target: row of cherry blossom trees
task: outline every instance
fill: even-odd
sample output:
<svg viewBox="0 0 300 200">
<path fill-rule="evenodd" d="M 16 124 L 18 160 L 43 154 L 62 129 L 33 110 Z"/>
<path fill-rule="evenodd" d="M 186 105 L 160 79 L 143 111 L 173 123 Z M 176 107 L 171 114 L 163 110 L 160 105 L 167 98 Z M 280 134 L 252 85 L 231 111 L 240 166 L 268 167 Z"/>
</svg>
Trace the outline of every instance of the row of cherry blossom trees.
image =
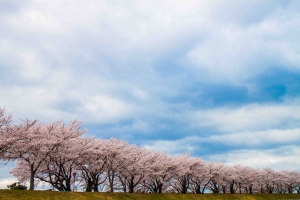
<svg viewBox="0 0 300 200">
<path fill-rule="evenodd" d="M 239 165 L 229 166 L 222 163 L 205 162 L 199 158 L 193 158 L 186 154 L 174 156 L 141 147 L 113 138 L 109 140 L 84 137 L 85 130 L 81 128 L 81 123 L 76 120 L 67 125 L 60 121 L 46 124 L 26 119 L 19 125 L 13 125 L 11 115 L 6 113 L 4 109 L 0 109 L 0 159 L 4 162 L 17 160 L 16 165 L 10 172 L 18 178 L 20 182 L 29 182 L 31 191 L 37 183 L 46 183 L 61 191 L 71 191 L 74 182 L 86 191 L 135 192 L 150 192 L 159 193 L 166 192 L 187 193 L 191 192 L 201 194 L 209 191 L 213 193 L 287 193 L 300 192 L 300 173 L 296 171 L 275 171 L 269 168 L 261 169 L 256 169 Z M 76 181 L 73 175 L 76 171 Z"/>
</svg>

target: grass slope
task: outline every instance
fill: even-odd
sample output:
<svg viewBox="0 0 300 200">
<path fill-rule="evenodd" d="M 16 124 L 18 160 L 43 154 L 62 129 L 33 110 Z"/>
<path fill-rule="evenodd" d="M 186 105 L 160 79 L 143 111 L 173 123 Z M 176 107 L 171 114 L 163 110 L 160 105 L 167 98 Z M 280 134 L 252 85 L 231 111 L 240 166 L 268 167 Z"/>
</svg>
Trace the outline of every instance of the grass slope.
<svg viewBox="0 0 300 200">
<path fill-rule="evenodd" d="M 62 192 L 40 191 L 29 191 L 7 190 L 0 190 L 0 200 L 236 200 L 240 199 L 247 200 L 269 200 L 286 199 L 284 200 L 293 199 L 300 199 L 300 194 L 274 194 L 270 195 L 266 194 L 257 194 L 253 195 L 245 194 L 240 195 L 238 194 L 230 195 L 232 194 L 222 194 L 218 195 L 210 194 L 199 195 L 195 194 L 140 194 L 136 193 L 132 194 L 124 193 L 101 193 L 73 192 Z"/>
</svg>

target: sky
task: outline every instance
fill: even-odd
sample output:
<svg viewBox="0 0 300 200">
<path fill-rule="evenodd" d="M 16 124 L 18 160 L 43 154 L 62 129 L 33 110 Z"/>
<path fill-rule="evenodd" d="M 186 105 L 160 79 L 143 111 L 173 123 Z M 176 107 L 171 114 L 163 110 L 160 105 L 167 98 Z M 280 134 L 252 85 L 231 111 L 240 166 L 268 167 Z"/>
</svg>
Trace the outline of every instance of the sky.
<svg viewBox="0 0 300 200">
<path fill-rule="evenodd" d="M 204 0 L 200 1 L 188 0 L 148 0 L 142 1 L 90 0 L 82 1 L 0 0 L 0 107 L 11 113 L 16 123 L 25 118 L 34 119 L 47 123 L 62 119 L 67 123 L 74 119 L 78 119 L 88 131 L 86 136 L 107 139 L 112 137 L 159 151 L 165 151 L 172 155 L 188 153 L 192 156 L 201 158 L 208 162 L 223 162 L 229 165 L 239 164 L 256 168 L 270 167 L 276 170 L 300 170 L 300 0 L 280 0 Z M 0 188 L 4 188 L 15 180 L 8 172 L 13 166 L 13 162 L 5 166 L 0 166 Z"/>
</svg>

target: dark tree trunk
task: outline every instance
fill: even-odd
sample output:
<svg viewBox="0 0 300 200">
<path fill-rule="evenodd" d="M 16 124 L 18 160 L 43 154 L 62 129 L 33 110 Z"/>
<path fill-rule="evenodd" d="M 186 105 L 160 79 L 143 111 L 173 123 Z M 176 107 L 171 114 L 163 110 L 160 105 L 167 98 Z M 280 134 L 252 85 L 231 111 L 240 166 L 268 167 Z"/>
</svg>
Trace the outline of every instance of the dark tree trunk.
<svg viewBox="0 0 300 200">
<path fill-rule="evenodd" d="M 253 193 L 252 190 L 252 186 L 253 188 L 252 184 L 250 187 L 249 185 L 249 193 L 252 194 Z"/>
<path fill-rule="evenodd" d="M 195 190 L 196 194 L 201 194 L 201 187 L 198 183 Z"/>
<path fill-rule="evenodd" d="M 162 191 L 163 184 L 159 184 L 158 187 L 158 193 L 160 193 L 161 195 Z"/>
<path fill-rule="evenodd" d="M 226 193 L 226 186 L 223 186 L 222 184 L 222 190 L 225 195 Z M 230 186 L 230 192 L 231 190 L 231 184 Z"/>
<path fill-rule="evenodd" d="M 30 185 L 29 190 L 34 190 L 34 178 L 36 171 L 35 169 L 34 171 L 34 166 L 32 163 L 30 166 Z"/>
<path fill-rule="evenodd" d="M 186 194 L 187 192 L 188 187 L 187 184 L 188 184 L 186 178 L 183 178 L 181 185 L 181 192 L 182 194 Z"/>
<path fill-rule="evenodd" d="M 93 186 L 94 192 L 99 192 L 98 186 L 99 184 L 98 178 L 94 181 L 93 182 Z"/>
<path fill-rule="evenodd" d="M 93 184 L 94 193 L 95 192 L 99 192 L 98 185 L 99 184 Z"/>
<path fill-rule="evenodd" d="M 235 193 L 234 186 L 234 182 L 232 183 L 230 183 L 230 193 L 233 194 Z"/>
<path fill-rule="evenodd" d="M 267 185 L 267 192 L 270 194 L 274 193 L 273 192 L 274 187 L 273 187 L 269 185 Z"/>
<path fill-rule="evenodd" d="M 91 178 L 88 178 L 86 190 L 86 192 L 92 192 L 92 186 L 93 184 Z"/>
<path fill-rule="evenodd" d="M 110 187 L 110 192 L 112 192 L 113 194 L 114 190 L 114 172 L 113 174 L 108 176 Z"/>
<path fill-rule="evenodd" d="M 201 194 L 204 194 L 204 192 L 206 188 L 210 181 L 208 182 L 204 185 L 202 189 Z"/>
<path fill-rule="evenodd" d="M 216 183 L 213 183 L 213 186 L 212 190 L 214 194 L 219 194 L 219 189 Z"/>
<path fill-rule="evenodd" d="M 151 192 L 152 191 L 154 193 L 158 193 L 158 183 L 156 182 L 152 184 L 151 184 L 149 188 Z"/>
<path fill-rule="evenodd" d="M 162 189 L 163 185 L 160 181 L 156 180 L 157 189 L 157 193 L 161 193 L 160 194 L 162 193 Z"/>
<path fill-rule="evenodd" d="M 71 191 L 71 182 L 69 180 L 65 180 L 66 182 L 66 187 L 65 191 Z"/>
<path fill-rule="evenodd" d="M 134 178 L 132 176 L 131 178 L 128 186 L 129 188 L 129 193 L 133 193 L 134 189 L 134 181 L 133 183 Z"/>
</svg>

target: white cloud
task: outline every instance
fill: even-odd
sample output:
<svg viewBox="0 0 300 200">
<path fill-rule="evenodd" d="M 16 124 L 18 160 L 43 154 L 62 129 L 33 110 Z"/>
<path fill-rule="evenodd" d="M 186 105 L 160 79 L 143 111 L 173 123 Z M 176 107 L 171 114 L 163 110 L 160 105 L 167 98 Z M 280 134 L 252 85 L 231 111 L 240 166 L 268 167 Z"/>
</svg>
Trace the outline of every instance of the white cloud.
<svg viewBox="0 0 300 200">
<path fill-rule="evenodd" d="M 9 172 L 13 167 L 15 163 L 16 162 L 10 162 L 5 165 L 2 164 L 4 163 L 0 163 L 0 169 L 1 167 L 0 174 L 0 189 L 7 189 L 7 185 L 13 184 L 13 183 L 17 182 L 17 179 L 10 174 L 9 173 Z"/>
<path fill-rule="evenodd" d="M 12 73 L 11 78 L 14 83 L 16 83 L 21 80 L 29 81 L 33 82 L 34 81 L 42 81 L 46 76 L 49 71 L 48 64 L 44 62 L 41 58 L 42 56 L 29 47 L 30 48 L 25 48 L 22 45 L 12 41 L 0 39 L 0 58 L 2 59 L 2 63 L 1 68 L 5 68 Z"/>
<path fill-rule="evenodd" d="M 205 158 L 209 161 L 220 162 L 224 162 L 225 164 L 232 165 L 240 164 L 244 166 L 248 166 L 256 168 L 264 168 L 268 167 L 277 170 L 300 170 L 300 162 L 299 158 L 300 152 L 300 148 L 297 146 L 284 146 L 268 150 L 239 150 L 226 152 L 218 154 L 210 155 Z"/>
<path fill-rule="evenodd" d="M 300 49 L 296 44 L 300 41 L 296 36 L 300 31 L 298 26 L 299 22 L 299 13 L 290 8 L 285 10 L 280 6 L 271 8 L 266 12 L 260 8 L 271 5 L 265 2 L 247 2 L 232 3 L 227 6 L 228 2 L 224 3 L 219 2 L 218 6 L 223 6 L 221 13 L 226 12 L 225 16 L 216 15 L 222 20 L 226 19 L 226 16 L 233 16 L 239 19 L 247 19 L 248 15 L 257 15 L 258 12 L 262 12 L 261 14 L 266 16 L 259 18 L 257 21 L 253 18 L 251 23 L 236 23 L 234 19 L 228 19 L 220 23 L 214 23 L 208 31 L 211 31 L 205 39 L 197 43 L 194 48 L 189 50 L 186 55 L 187 62 L 192 64 L 199 74 L 201 78 L 207 82 L 220 83 L 228 82 L 234 84 L 242 84 L 247 85 L 249 80 L 267 70 L 271 70 L 275 67 L 279 67 L 293 69 L 299 71 L 300 58 L 299 60 Z M 251 9 L 256 10 L 256 12 L 250 12 Z M 241 9 L 244 5 L 247 9 Z M 230 12 L 233 8 L 234 12 Z M 240 11 L 243 10 L 243 15 Z"/>
<path fill-rule="evenodd" d="M 4 87 L 0 88 L 0 93 L 2 97 L 0 101 L 0 104 L 5 106 L 8 112 L 12 113 L 15 120 L 28 118 L 31 119 L 39 119 L 44 122 L 47 122 L 61 119 L 63 118 L 68 121 L 72 119 L 77 118 L 77 116 L 58 109 L 54 109 L 53 106 L 61 101 L 61 96 L 63 89 L 63 84 L 61 89 L 59 90 L 55 88 L 48 87 L 44 85 L 38 86 L 20 86 L 12 86 Z"/>
<path fill-rule="evenodd" d="M 197 149 L 196 145 L 194 144 L 201 141 L 201 139 L 197 137 L 187 137 L 182 139 L 176 140 L 165 140 L 145 141 L 145 145 L 143 145 L 145 148 L 150 149 L 154 149 L 161 152 L 166 152 L 172 155 L 187 153 L 193 153 L 193 151 Z"/>
<path fill-rule="evenodd" d="M 181 75 L 167 77 L 158 75 L 152 64 L 162 56 L 181 45 L 192 42 L 185 50 L 188 61 L 193 62 L 199 71 L 193 69 L 193 74 L 202 73 L 208 82 L 217 82 L 221 80 L 237 83 L 259 73 L 267 67 L 261 57 L 277 62 L 290 63 L 294 66 L 299 66 L 297 40 L 291 40 L 285 36 L 294 36 L 290 29 L 298 31 L 298 14 L 292 7 L 297 7 L 297 2 L 291 5 L 266 1 L 242 2 L 230 1 L 164 1 L 138 2 L 95 1 L 75 2 L 61 1 L 57 2 L 29 1 L 20 8 L 8 13 L 1 20 L 5 31 L 1 32 L 0 58 L 3 58 L 1 67 L 13 66 L 14 76 L 16 86 L 19 81 L 29 82 L 34 80 L 38 87 L 23 85 L 19 87 L 8 87 L 0 92 L 6 96 L 0 99 L 0 103 L 17 116 L 23 118 L 26 113 L 48 120 L 49 116 L 59 116 L 66 119 L 79 117 L 93 121 L 116 121 L 127 118 L 136 119 L 143 115 L 147 115 L 178 119 L 181 111 L 172 112 L 172 105 L 164 103 L 165 99 L 179 95 L 182 84 Z M 226 132 L 236 132 L 245 130 L 275 128 L 281 122 L 290 124 L 298 121 L 299 117 L 296 111 L 298 107 L 258 105 L 253 104 L 236 109 L 226 108 L 193 112 L 194 126 L 215 126 Z M 74 114 L 56 106 L 71 101 L 77 103 L 79 108 L 73 108 L 80 113 Z M 248 88 L 255 92 L 255 85 L 247 83 Z M 252 20 L 254 16 L 259 16 L 256 20 Z M 295 116 L 289 116 L 291 112 Z"/>
<path fill-rule="evenodd" d="M 24 53 L 26 52 L 18 54 L 20 58 L 20 62 L 19 66 L 21 66 L 19 70 L 21 76 L 30 81 L 43 78 L 47 72 L 48 71 L 45 65 L 38 61 L 38 60 L 35 54 L 33 53 Z"/>
<path fill-rule="evenodd" d="M 109 122 L 113 120 L 121 119 L 129 115 L 130 112 L 134 109 L 133 105 L 129 105 L 131 104 L 121 101 L 112 97 L 101 95 L 92 96 L 90 95 L 91 96 L 86 96 L 83 98 L 81 98 L 81 105 L 84 107 L 80 108 L 81 113 L 82 112 L 88 117 L 88 121 L 94 121 Z"/>
<path fill-rule="evenodd" d="M 255 168 L 264 168 L 268 167 L 277 170 L 300 170 L 300 160 L 298 159 L 300 155 L 300 147 L 292 145 L 285 145 L 277 147 L 272 147 L 268 149 L 257 149 L 255 148 L 247 149 L 246 145 L 244 149 L 236 150 L 227 150 L 223 152 L 211 154 L 202 154 L 203 159 L 209 162 L 223 162 L 230 166 L 239 164 L 245 166 L 249 166 Z M 201 149 L 201 143 L 207 142 L 205 138 L 195 137 L 187 137 L 182 139 L 170 141 L 171 140 L 163 140 L 148 142 L 143 146 L 146 148 L 168 153 L 172 155 L 181 154 L 187 152 L 193 154 L 193 151 Z"/>
<path fill-rule="evenodd" d="M 282 127 L 297 128 L 300 120 L 300 107 L 299 102 L 297 99 L 293 101 L 287 101 L 282 104 L 249 104 L 243 105 L 239 107 L 225 107 L 217 108 L 206 110 L 199 110 L 192 113 L 193 114 L 189 113 L 191 121 L 193 122 L 193 126 L 200 127 L 208 126 L 216 128 L 223 132 L 227 132 L 231 133 L 233 132 L 263 130 L 274 129 Z"/>
<path fill-rule="evenodd" d="M 273 129 L 262 131 L 248 131 L 229 134 L 216 135 L 212 135 L 202 140 L 213 143 L 217 142 L 218 143 L 225 144 L 231 146 L 236 145 L 234 146 L 249 147 L 262 147 L 262 146 L 283 144 L 296 143 L 300 141 L 300 131 L 299 127 L 298 129 L 289 129 L 279 130 Z"/>
<path fill-rule="evenodd" d="M 18 182 L 16 178 L 12 177 L 10 178 L 0 178 L 0 189 L 7 189 L 7 185 L 10 185 L 16 182 Z"/>
<path fill-rule="evenodd" d="M 227 18 L 223 15 L 231 16 L 232 12 L 224 12 L 224 6 L 229 10 L 234 10 L 238 16 L 226 20 L 237 23 L 234 19 L 239 19 L 248 18 L 258 13 L 256 12 L 250 12 L 239 15 L 240 10 L 248 10 L 249 6 L 256 9 L 270 4 L 258 2 L 244 3 L 243 2 L 235 3 L 224 1 L 163 1 L 140 2 L 140 1 L 123 2 L 107 1 L 87 1 L 83 2 L 77 1 L 71 2 L 62 0 L 58 2 L 31 1 L 18 12 L 6 16 L 3 21 L 9 30 L 16 31 L 23 33 L 25 38 L 29 39 L 33 42 L 32 46 L 40 46 L 39 48 L 47 49 L 53 51 L 58 49 L 57 56 L 62 52 L 65 54 L 71 50 L 76 52 L 80 51 L 84 53 L 89 46 L 95 48 L 106 54 L 118 55 L 120 59 L 127 60 L 133 55 L 153 55 L 157 56 L 181 43 L 184 43 L 194 37 L 209 36 L 210 40 L 205 39 L 209 45 L 218 37 L 217 32 L 220 32 L 222 36 L 234 42 L 236 36 L 241 37 L 245 32 L 239 30 L 234 34 L 236 30 L 228 31 L 228 24 L 222 26 L 222 22 L 217 20 Z M 245 47 L 247 39 L 242 38 L 243 47 Z M 39 40 L 35 40 L 31 37 L 36 35 Z M 51 46 L 55 46 L 54 50 L 51 50 Z M 266 14 L 265 11 L 259 16 Z M 268 9 L 273 10 L 275 6 Z M 224 45 L 228 44 L 225 40 Z M 240 47 L 235 50 L 239 51 Z M 215 40 L 218 42 L 223 40 Z M 232 42 L 229 41 L 229 46 Z M 85 50 L 81 51 L 83 47 Z"/>
</svg>

